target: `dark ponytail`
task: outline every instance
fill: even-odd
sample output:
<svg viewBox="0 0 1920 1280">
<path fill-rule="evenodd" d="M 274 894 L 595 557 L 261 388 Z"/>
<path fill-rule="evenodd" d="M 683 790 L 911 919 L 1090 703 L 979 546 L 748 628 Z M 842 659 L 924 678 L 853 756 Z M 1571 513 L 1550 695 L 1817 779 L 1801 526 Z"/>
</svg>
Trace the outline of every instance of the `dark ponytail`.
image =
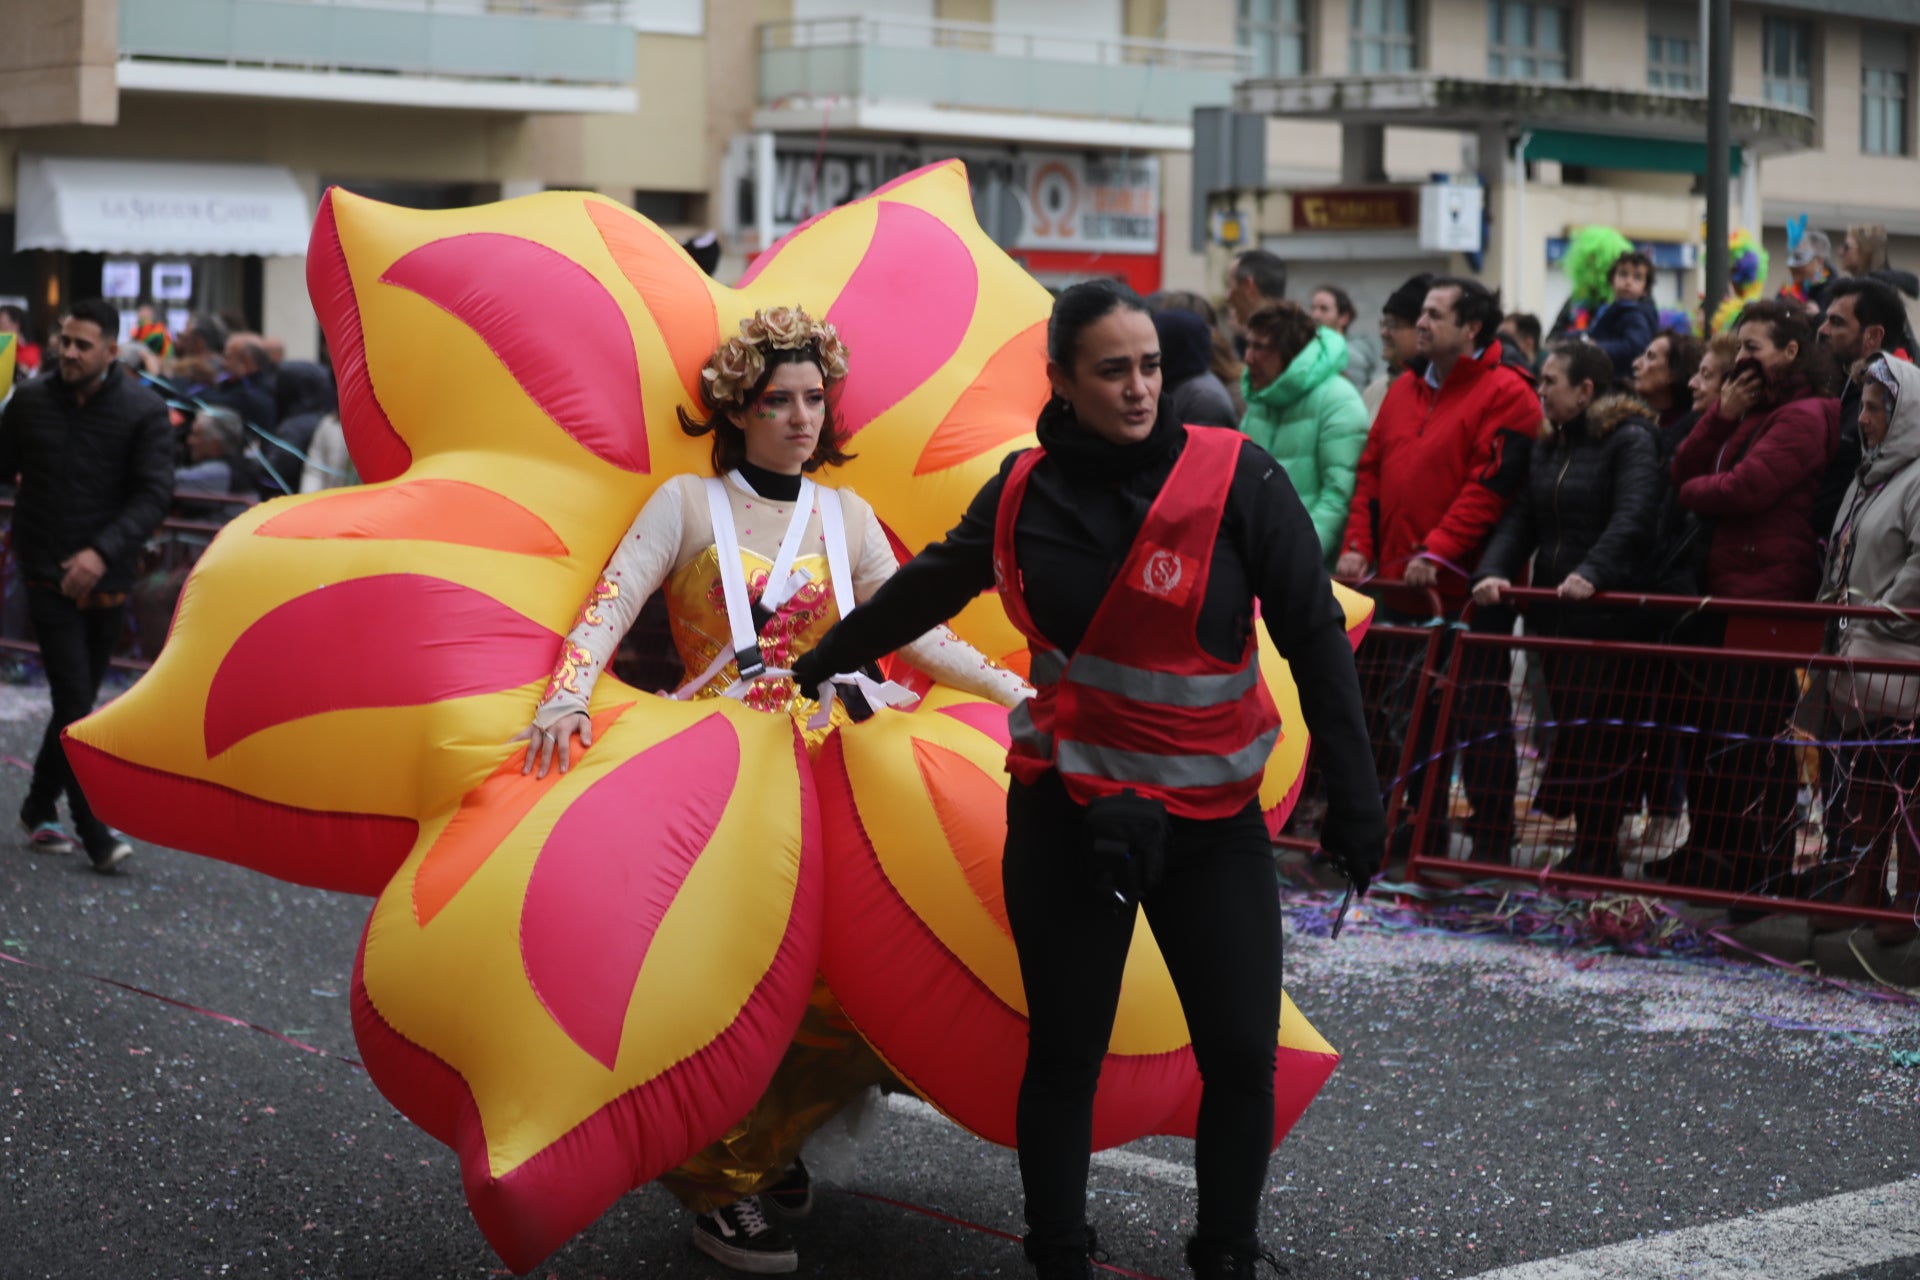
<svg viewBox="0 0 1920 1280">
<path fill-rule="evenodd" d="M 1046 352 L 1053 363 L 1071 374 L 1081 334 L 1090 326 L 1116 310 L 1128 310 L 1150 315 L 1147 304 L 1128 286 L 1112 279 L 1096 279 L 1073 285 L 1057 295 L 1048 323 Z"/>
</svg>

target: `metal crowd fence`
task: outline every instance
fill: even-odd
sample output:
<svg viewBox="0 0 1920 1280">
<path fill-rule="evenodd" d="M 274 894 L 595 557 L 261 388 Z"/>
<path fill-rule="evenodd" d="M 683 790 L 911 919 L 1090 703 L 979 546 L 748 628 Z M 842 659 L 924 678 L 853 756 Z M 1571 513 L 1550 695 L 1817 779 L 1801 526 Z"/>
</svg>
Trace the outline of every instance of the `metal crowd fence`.
<svg viewBox="0 0 1920 1280">
<path fill-rule="evenodd" d="M 1368 591 L 1376 596 L 1376 615 L 1355 655 L 1374 758 L 1376 780 L 1390 815 L 1403 812 L 1408 803 L 1406 784 L 1426 743 L 1434 683 L 1441 667 L 1444 630 L 1435 624 L 1443 608 L 1438 594 L 1396 582 L 1369 582 Z M 1324 780 L 1310 749 L 1302 785 L 1292 816 L 1274 842 L 1281 846 L 1309 852 L 1318 845 L 1317 833 L 1326 808 Z"/>
<path fill-rule="evenodd" d="M 1914 711 L 1920 704 L 1920 660 L 1846 659 L 1824 651 L 1823 640 L 1853 626 L 1904 619 L 1884 608 L 1605 594 L 1574 604 L 1546 590 L 1514 589 L 1497 611 L 1470 606 L 1449 631 L 1441 670 L 1431 671 L 1432 727 L 1408 768 L 1384 785 L 1414 879 L 1441 873 L 1534 880 L 1567 888 L 1644 893 L 1707 904 L 1865 919 L 1909 920 L 1920 885 L 1920 850 L 1910 798 L 1920 774 Z"/>
</svg>

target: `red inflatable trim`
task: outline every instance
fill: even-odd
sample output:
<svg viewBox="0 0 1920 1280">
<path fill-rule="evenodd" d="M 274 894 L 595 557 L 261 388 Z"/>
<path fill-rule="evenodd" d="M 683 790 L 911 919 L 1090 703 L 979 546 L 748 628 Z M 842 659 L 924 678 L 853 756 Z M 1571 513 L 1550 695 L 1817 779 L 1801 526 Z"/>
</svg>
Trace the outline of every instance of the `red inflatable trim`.
<svg viewBox="0 0 1920 1280">
<path fill-rule="evenodd" d="M 373 896 L 381 893 L 415 845 L 419 825 L 411 818 L 307 809 L 260 799 L 218 784 L 156 769 L 111 754 L 68 733 L 62 737 L 67 756 L 96 813 L 110 825 L 151 843 L 213 857 L 292 882 L 331 891 Z"/>
<path fill-rule="evenodd" d="M 627 317 L 600 281 L 577 262 L 535 241 L 503 233 L 473 232 L 433 241 L 406 254 L 385 271 L 381 281 L 417 293 L 469 326 L 508 370 L 533 402 L 582 447 L 602 460 L 629 472 L 646 473 L 649 454 L 636 353 Z M 538 281 L 539 313 L 529 312 L 526 282 Z"/>
<path fill-rule="evenodd" d="M 615 1099 L 549 1146 L 498 1179 L 490 1171 L 486 1134 L 467 1082 L 448 1063 L 407 1039 L 385 1020 L 366 993 L 364 973 L 366 934 L 356 958 L 352 982 L 352 1013 L 357 1043 L 378 1088 L 402 1113 L 458 1154 L 470 1208 L 482 1232 L 507 1266 L 521 1274 L 531 1270 L 629 1191 L 675 1167 L 737 1120 L 763 1092 L 794 1033 L 811 994 L 821 932 L 820 821 L 803 747 L 795 740 L 801 783 L 803 852 L 793 908 L 773 964 L 730 1026 L 710 1043 L 648 1082 Z"/>
<path fill-rule="evenodd" d="M 829 834 L 826 899 L 830 914 L 821 955 L 822 973 L 848 1016 L 902 1078 L 969 1130 L 1000 1145 L 1015 1146 L 1015 1108 L 1026 1056 L 1027 1022 L 966 968 L 912 910 L 886 877 L 856 807 L 839 734 L 832 736 L 817 760 L 823 821 Z M 1095 1101 L 1094 1148 L 1116 1146 L 1151 1132 L 1192 1137 L 1191 1121 L 1178 1118 L 1200 1085 L 1190 1046 L 1163 1055 L 1107 1055 Z M 1165 1116 L 1161 1122 L 1121 1124 L 1120 1117 Z M 916 975 L 912 984 L 899 981 L 902 973 Z"/>
<path fill-rule="evenodd" d="M 336 376 L 341 420 L 349 452 L 362 481 L 376 483 L 398 477 L 412 464 L 411 450 L 393 427 L 371 383 L 361 319 L 348 263 L 338 236 L 333 203 L 335 187 L 321 197 L 307 257 L 307 278 L 310 297 L 326 337 Z"/>
<path fill-rule="evenodd" d="M 224 656 L 207 694 L 203 734 L 209 760 L 256 732 L 314 714 L 356 708 L 408 706 L 506 690 L 548 675 L 561 637 L 482 592 L 448 580 L 418 574 L 390 574 L 354 579 L 307 593 L 282 604 L 249 626 Z"/>
</svg>

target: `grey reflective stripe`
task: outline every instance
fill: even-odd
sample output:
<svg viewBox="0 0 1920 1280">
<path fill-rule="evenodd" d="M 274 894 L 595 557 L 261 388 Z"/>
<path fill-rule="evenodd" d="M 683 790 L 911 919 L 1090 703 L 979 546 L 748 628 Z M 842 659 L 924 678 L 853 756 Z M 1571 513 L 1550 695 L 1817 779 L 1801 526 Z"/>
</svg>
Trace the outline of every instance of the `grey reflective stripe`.
<svg viewBox="0 0 1920 1280">
<path fill-rule="evenodd" d="M 1030 710 L 1030 699 L 1024 699 L 1008 713 L 1008 723 L 1011 743 L 1026 750 L 1042 760 L 1052 760 L 1053 744 L 1051 737 L 1040 732 L 1034 722 Z"/>
<path fill-rule="evenodd" d="M 1117 782 L 1195 788 L 1224 785 L 1244 781 L 1260 775 L 1280 735 L 1277 725 L 1243 748 L 1228 755 L 1159 755 L 1098 746 L 1068 740 L 1058 743 L 1056 766 L 1062 773 L 1096 776 Z"/>
<path fill-rule="evenodd" d="M 1133 667 L 1085 653 L 1076 654 L 1067 669 L 1068 681 L 1142 702 L 1179 707 L 1209 707 L 1234 702 L 1251 690 L 1260 679 L 1257 662 L 1250 661 L 1239 671 L 1221 675 L 1184 675 Z"/>
<path fill-rule="evenodd" d="M 1067 655 L 1057 650 L 1031 651 L 1030 672 L 1030 683 L 1037 687 L 1056 684 L 1068 667 Z"/>
</svg>

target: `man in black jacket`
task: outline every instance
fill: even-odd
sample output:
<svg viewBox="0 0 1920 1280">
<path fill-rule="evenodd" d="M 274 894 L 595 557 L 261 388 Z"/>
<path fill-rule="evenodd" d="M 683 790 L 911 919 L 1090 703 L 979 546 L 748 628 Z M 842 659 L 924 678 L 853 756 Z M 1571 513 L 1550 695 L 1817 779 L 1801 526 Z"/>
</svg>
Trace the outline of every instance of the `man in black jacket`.
<svg viewBox="0 0 1920 1280">
<path fill-rule="evenodd" d="M 142 547 L 167 513 L 173 482 L 171 425 L 164 402 L 117 362 L 118 313 L 102 300 L 78 302 L 63 322 L 57 341 L 58 371 L 20 386 L 0 416 L 0 476 L 20 478 L 12 535 L 15 561 L 28 589 L 28 602 L 50 688 L 52 711 L 20 818 L 34 848 L 64 853 L 74 846 L 57 823 L 56 801 L 65 790 L 75 829 L 96 870 L 108 874 L 132 849 L 92 813 L 61 747 L 62 731 L 91 711 L 124 619 L 125 603 Z"/>
</svg>

